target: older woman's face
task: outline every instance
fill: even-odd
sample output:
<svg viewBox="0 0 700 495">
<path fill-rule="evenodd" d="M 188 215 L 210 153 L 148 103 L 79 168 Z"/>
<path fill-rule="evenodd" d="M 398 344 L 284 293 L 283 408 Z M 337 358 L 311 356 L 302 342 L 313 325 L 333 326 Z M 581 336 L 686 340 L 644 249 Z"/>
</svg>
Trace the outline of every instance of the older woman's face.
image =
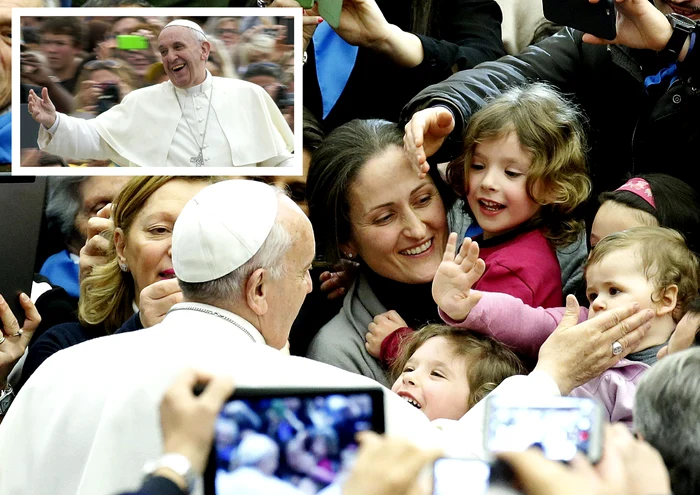
<svg viewBox="0 0 700 495">
<path fill-rule="evenodd" d="M 175 277 L 171 257 L 172 233 L 175 222 L 186 203 L 208 184 L 204 182 L 190 182 L 175 179 L 168 182 L 159 188 L 146 202 L 136 217 L 127 235 L 115 233 L 115 243 L 119 260 L 127 264 L 134 280 L 137 305 L 141 290 L 157 281 Z"/>
<path fill-rule="evenodd" d="M 401 148 L 394 146 L 371 159 L 363 166 L 349 192 L 351 235 L 350 242 L 342 246 L 343 251 L 351 251 L 360 255 L 369 268 L 382 276 L 399 282 L 413 284 L 431 282 L 443 256 L 448 234 L 448 229 L 444 204 L 431 177 L 419 179 L 411 167 Z"/>
</svg>

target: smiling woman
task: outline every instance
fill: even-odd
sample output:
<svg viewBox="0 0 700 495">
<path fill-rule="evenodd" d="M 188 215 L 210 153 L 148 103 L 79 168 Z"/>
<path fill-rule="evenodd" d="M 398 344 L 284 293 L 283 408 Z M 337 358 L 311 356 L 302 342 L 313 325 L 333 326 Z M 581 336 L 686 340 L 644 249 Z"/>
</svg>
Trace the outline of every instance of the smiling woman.
<svg viewBox="0 0 700 495">
<path fill-rule="evenodd" d="M 380 120 L 354 120 L 338 128 L 327 136 L 313 155 L 307 183 L 307 194 L 310 216 L 321 252 L 327 261 L 334 263 L 344 258 L 360 262 L 360 272 L 346 296 L 340 313 L 321 329 L 310 345 L 307 356 L 372 378 L 385 385 L 391 385 L 381 364 L 365 350 L 365 335 L 373 318 L 389 310 L 396 310 L 409 325 L 416 327 L 439 319 L 431 295 L 431 282 L 443 255 L 449 229 L 464 233 L 465 226 L 458 224 L 465 218 L 460 214 L 447 214 L 454 202 L 454 195 L 437 175 L 418 179 L 401 149 L 403 133 L 396 124 Z"/>
<path fill-rule="evenodd" d="M 131 330 L 145 327 L 139 312 L 142 290 L 158 282 L 174 278 L 171 256 L 172 232 L 174 224 L 185 204 L 204 187 L 221 179 L 217 177 L 199 176 L 187 177 L 157 176 L 135 177 L 124 186 L 115 200 L 112 212 L 113 229 L 103 234 L 109 241 L 105 264 L 94 266 L 91 273 L 82 281 L 79 305 L 79 323 L 68 323 L 55 326 L 48 330 L 32 345 L 24 366 L 20 387 L 43 361 L 57 351 L 96 337 L 112 334 L 123 326 Z M 175 293 L 160 294 L 175 303 L 180 289 L 175 285 Z"/>
</svg>

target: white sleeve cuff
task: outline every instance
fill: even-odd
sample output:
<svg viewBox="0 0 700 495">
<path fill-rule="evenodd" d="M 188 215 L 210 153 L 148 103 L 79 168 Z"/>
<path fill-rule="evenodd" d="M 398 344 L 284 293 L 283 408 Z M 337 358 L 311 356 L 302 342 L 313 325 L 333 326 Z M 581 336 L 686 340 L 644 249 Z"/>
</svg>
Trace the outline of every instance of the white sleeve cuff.
<svg viewBox="0 0 700 495">
<path fill-rule="evenodd" d="M 58 127 L 60 118 L 60 114 L 58 111 L 56 114 L 56 118 L 54 124 L 49 128 L 46 130 L 52 135 L 54 135 Z"/>
</svg>

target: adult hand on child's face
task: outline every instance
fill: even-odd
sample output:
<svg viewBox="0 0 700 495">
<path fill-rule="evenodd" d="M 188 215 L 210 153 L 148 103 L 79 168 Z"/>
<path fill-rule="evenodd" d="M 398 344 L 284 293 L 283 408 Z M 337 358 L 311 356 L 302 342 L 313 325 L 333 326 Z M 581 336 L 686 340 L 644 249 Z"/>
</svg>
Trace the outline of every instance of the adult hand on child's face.
<svg viewBox="0 0 700 495">
<path fill-rule="evenodd" d="M 420 471 L 426 466 L 442 455 L 441 451 L 435 449 L 429 450 L 422 449 L 405 439 L 388 437 L 369 431 L 364 431 L 357 434 L 359 448 L 356 461 L 347 480 L 342 488 L 343 495 L 401 495 L 409 493 L 417 493 L 410 489 L 421 488 L 417 483 Z"/>
<path fill-rule="evenodd" d="M 90 274 L 94 266 L 99 266 L 107 263 L 107 253 L 109 249 L 109 241 L 102 233 L 111 232 L 114 228 L 114 223 L 110 217 L 111 213 L 112 204 L 110 203 L 98 211 L 96 216 L 89 218 L 87 222 L 87 241 L 80 251 L 79 268 L 79 276 L 81 281 Z"/>
<path fill-rule="evenodd" d="M 700 329 L 700 314 L 688 311 L 680 320 L 670 338 L 668 344 L 660 349 L 657 354 L 657 360 L 661 359 L 669 354 L 687 349 L 693 345 L 696 335 Z"/>
<path fill-rule="evenodd" d="M 421 179 L 425 177 L 429 170 L 428 157 L 432 156 L 442 145 L 447 137 L 452 131 L 455 125 L 454 117 L 450 111 L 442 107 L 433 107 L 416 112 L 405 126 L 405 134 L 403 139 L 405 151 L 413 167 Z"/>
<path fill-rule="evenodd" d="M 214 376 L 194 370 L 184 370 L 168 390 L 161 401 L 160 410 L 161 425 L 163 434 L 164 453 L 180 453 L 189 459 L 195 471 L 202 474 L 205 468 L 214 434 L 215 421 L 226 399 L 232 394 L 234 387 L 232 378 L 225 376 Z M 207 385 L 199 396 L 194 396 L 193 389 L 198 383 Z"/>
<path fill-rule="evenodd" d="M 651 309 L 639 310 L 639 305 L 635 303 L 601 313 L 586 321 L 577 324 L 579 315 L 579 307 L 575 297 L 569 294 L 566 300 L 566 312 L 558 327 L 547 339 L 540 348 L 538 362 L 534 370 L 545 371 L 557 384 L 562 395 L 568 395 L 571 390 L 598 376 L 635 349 L 650 327 L 649 320 L 653 319 L 654 313 Z M 612 355 L 613 342 L 619 342 L 624 350 L 618 355 Z"/>
<path fill-rule="evenodd" d="M 365 337 L 366 341 L 365 346 L 370 355 L 376 358 L 380 357 L 382 343 L 387 336 L 396 330 L 408 326 L 396 311 L 391 310 L 374 317 L 373 321 L 368 324 L 368 331 Z"/>
<path fill-rule="evenodd" d="M 167 313 L 174 304 L 182 302 L 183 298 L 177 278 L 160 280 L 146 287 L 141 291 L 139 301 L 140 319 L 145 329 L 161 322 Z"/>
<path fill-rule="evenodd" d="M 433 280 L 432 289 L 433 299 L 442 311 L 453 320 L 460 322 L 464 320 L 481 298 L 481 293 L 470 289 L 485 272 L 485 262 L 479 258 L 479 249 L 478 244 L 470 239 L 464 239 L 458 253 L 456 254 L 457 233 L 450 233 L 444 255 Z"/>
<path fill-rule="evenodd" d="M 24 353 L 36 329 L 41 321 L 41 317 L 29 297 L 25 294 L 20 294 L 20 304 L 25 312 L 25 319 L 21 329 L 18 322 L 9 306 L 0 294 L 0 340 L 4 340 L 0 345 L 0 390 L 4 390 L 7 385 L 7 378 L 15 365 Z"/>
</svg>

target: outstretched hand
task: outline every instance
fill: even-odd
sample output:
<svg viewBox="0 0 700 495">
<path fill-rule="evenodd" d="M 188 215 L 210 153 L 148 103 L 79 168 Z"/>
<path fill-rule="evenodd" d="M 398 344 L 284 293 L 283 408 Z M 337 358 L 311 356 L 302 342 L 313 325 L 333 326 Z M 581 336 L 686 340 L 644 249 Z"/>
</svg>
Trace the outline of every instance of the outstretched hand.
<svg viewBox="0 0 700 495">
<path fill-rule="evenodd" d="M 42 87 L 42 97 L 37 96 L 31 88 L 28 97 L 28 110 L 34 119 L 48 129 L 53 125 L 56 119 L 56 108 L 49 97 L 47 87 Z"/>
<path fill-rule="evenodd" d="M 583 41 L 592 44 L 620 44 L 631 48 L 650 49 L 656 51 L 663 50 L 669 40 L 673 30 L 664 15 L 650 2 L 646 0 L 615 0 L 616 18 L 616 29 L 617 35 L 614 40 L 608 40 L 589 34 L 583 35 Z M 588 0 L 592 3 L 596 3 L 601 0 Z"/>
<path fill-rule="evenodd" d="M 431 107 L 415 113 L 405 127 L 404 148 L 409 160 L 421 179 L 425 177 L 429 169 L 427 158 L 433 155 L 442 145 L 445 139 L 452 131 L 455 125 L 454 117 L 450 111 L 443 107 Z"/>
<path fill-rule="evenodd" d="M 443 259 L 439 266 L 433 281 L 432 290 L 433 299 L 438 305 L 453 321 L 463 321 L 481 298 L 481 292 L 471 290 L 472 286 L 478 281 L 485 271 L 485 262 L 479 256 L 479 247 L 477 243 L 468 238 L 464 239 L 458 253 L 456 255 L 457 234 L 453 232 L 449 236 Z"/>
</svg>

